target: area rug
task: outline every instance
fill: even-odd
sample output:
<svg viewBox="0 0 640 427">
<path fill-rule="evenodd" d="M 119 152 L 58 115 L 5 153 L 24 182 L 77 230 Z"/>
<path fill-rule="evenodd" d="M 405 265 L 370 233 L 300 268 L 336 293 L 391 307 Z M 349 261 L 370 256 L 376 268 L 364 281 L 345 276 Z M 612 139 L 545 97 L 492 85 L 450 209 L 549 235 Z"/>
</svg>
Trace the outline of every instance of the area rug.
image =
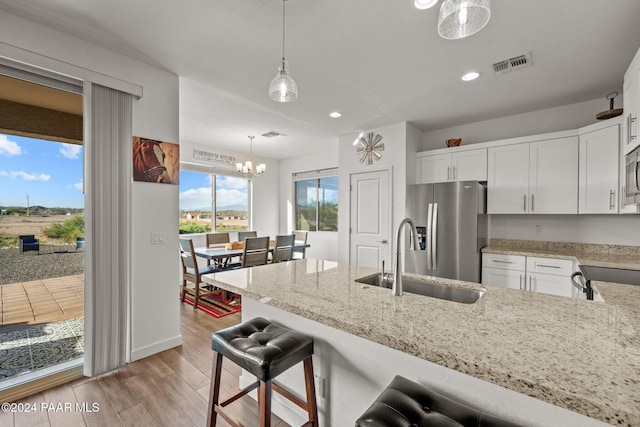
<svg viewBox="0 0 640 427">
<path fill-rule="evenodd" d="M 237 313 L 241 311 L 241 298 L 238 294 L 228 293 L 229 298 L 223 298 L 221 295 L 215 294 L 200 297 L 198 307 L 201 310 L 211 315 L 216 318 L 220 318 L 232 314 Z M 193 300 L 188 294 L 185 298 L 185 302 L 193 306 Z"/>
</svg>

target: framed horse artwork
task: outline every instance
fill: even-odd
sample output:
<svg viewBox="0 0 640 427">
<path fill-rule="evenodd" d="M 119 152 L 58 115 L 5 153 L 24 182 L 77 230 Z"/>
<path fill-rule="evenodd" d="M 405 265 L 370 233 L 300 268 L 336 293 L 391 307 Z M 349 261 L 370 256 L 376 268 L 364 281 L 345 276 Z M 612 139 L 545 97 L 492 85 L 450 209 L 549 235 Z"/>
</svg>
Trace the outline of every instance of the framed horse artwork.
<svg viewBox="0 0 640 427">
<path fill-rule="evenodd" d="M 134 181 L 139 181 L 179 185 L 179 145 L 140 137 L 133 137 L 133 175 Z"/>
</svg>

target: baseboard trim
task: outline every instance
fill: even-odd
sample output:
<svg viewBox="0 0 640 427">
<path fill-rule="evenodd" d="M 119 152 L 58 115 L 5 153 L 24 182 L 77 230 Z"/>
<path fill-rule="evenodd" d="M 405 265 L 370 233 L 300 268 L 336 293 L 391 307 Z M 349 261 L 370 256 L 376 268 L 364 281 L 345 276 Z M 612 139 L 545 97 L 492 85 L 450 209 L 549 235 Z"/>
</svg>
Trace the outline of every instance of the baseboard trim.
<svg viewBox="0 0 640 427">
<path fill-rule="evenodd" d="M 131 362 L 134 362 L 160 352 L 182 345 L 182 336 L 178 334 L 178 336 L 143 347 L 132 351 L 131 354 Z"/>
</svg>

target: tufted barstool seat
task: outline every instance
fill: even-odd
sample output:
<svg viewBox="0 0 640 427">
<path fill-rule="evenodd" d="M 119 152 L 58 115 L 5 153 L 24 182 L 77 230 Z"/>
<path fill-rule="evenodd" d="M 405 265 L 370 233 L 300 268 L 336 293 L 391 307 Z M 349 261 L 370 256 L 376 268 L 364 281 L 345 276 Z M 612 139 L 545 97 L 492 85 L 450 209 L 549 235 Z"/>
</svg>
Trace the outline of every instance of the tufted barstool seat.
<svg viewBox="0 0 640 427">
<path fill-rule="evenodd" d="M 367 411 L 356 421 L 356 427 L 519 427 L 519 426 L 461 402 L 454 400 L 400 376 L 396 376 Z"/>
<path fill-rule="evenodd" d="M 271 420 L 271 393 L 272 389 L 307 411 L 309 420 L 303 426 L 318 426 L 318 421 L 312 360 L 314 346 L 313 337 L 298 332 L 269 321 L 261 317 L 257 317 L 241 324 L 221 330 L 212 335 L 212 348 L 214 352 L 207 425 L 215 427 L 218 414 L 233 426 L 241 426 L 224 407 L 258 387 L 258 398 L 261 427 L 269 427 Z M 257 377 L 257 381 L 223 402 L 219 402 L 220 377 L 223 356 Z M 272 381 L 277 376 L 300 362 L 303 362 L 306 388 L 306 403 Z"/>
</svg>

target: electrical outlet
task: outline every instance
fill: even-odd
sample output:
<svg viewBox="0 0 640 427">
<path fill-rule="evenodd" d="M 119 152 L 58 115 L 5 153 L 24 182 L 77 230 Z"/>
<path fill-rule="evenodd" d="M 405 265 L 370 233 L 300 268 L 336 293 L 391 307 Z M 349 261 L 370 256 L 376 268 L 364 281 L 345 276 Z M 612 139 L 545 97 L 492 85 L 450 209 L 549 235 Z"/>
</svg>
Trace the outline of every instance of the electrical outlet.
<svg viewBox="0 0 640 427">
<path fill-rule="evenodd" d="M 543 230 L 541 225 L 536 225 L 535 228 L 535 233 L 538 234 L 542 234 Z"/>
<path fill-rule="evenodd" d="M 326 380 L 325 378 L 318 375 L 319 374 L 314 374 L 314 384 L 316 391 L 316 393 L 319 397 L 324 398 L 326 397 L 325 392 L 326 392 L 325 387 L 326 389 Z"/>
</svg>

